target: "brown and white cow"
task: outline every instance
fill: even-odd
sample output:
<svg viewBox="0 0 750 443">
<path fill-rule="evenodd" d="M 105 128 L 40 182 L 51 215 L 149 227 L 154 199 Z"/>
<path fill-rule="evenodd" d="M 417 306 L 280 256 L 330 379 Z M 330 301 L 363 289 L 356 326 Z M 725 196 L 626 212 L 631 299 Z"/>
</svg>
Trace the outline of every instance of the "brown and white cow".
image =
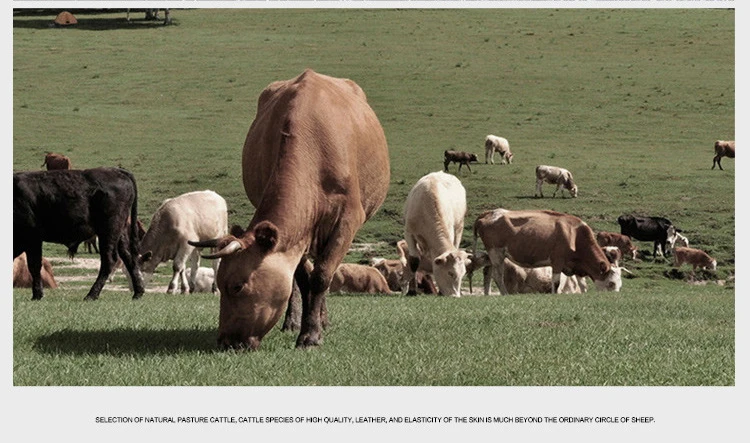
<svg viewBox="0 0 750 443">
<path fill-rule="evenodd" d="M 634 246 L 629 236 L 618 233 L 603 231 L 601 231 L 596 234 L 596 239 L 598 244 L 603 247 L 608 246 L 614 246 L 619 249 L 623 257 L 630 257 L 635 260 L 637 256 L 637 247 Z"/>
<path fill-rule="evenodd" d="M 233 230 L 233 234 L 204 244 L 216 245 L 221 249 L 212 257 L 223 257 L 217 276 L 220 293 L 219 344 L 224 347 L 247 347 L 255 349 L 281 316 L 292 293 L 292 279 L 296 279 L 302 298 L 301 330 L 296 343 L 298 349 L 322 344 L 322 319 L 324 315 L 325 295 L 336 269 L 347 252 L 355 235 L 364 222 L 372 216 L 385 200 L 390 180 L 389 154 L 384 132 L 362 89 L 353 81 L 319 74 L 309 69 L 294 79 L 271 83 L 260 95 L 256 115 L 245 140 L 242 158 L 243 183 L 247 195 L 256 209 L 247 229 Z M 315 262 L 310 274 L 304 270 L 308 257 Z"/>
<path fill-rule="evenodd" d="M 409 193 L 405 205 L 405 238 L 408 248 L 408 268 L 413 274 L 418 270 L 421 261 L 425 260 L 430 264 L 440 294 L 456 297 L 461 296 L 461 281 L 466 272 L 466 265 L 469 258 L 467 253 L 459 249 L 466 211 L 466 192 L 459 179 L 452 175 L 439 171 L 425 175 L 413 187 Z"/>
<path fill-rule="evenodd" d="M 31 288 L 33 280 L 27 264 L 26 252 L 13 259 L 13 287 L 22 288 Z M 53 289 L 59 288 L 55 279 L 51 264 L 46 258 L 42 258 L 41 279 L 43 287 Z"/>
<path fill-rule="evenodd" d="M 687 237 L 679 232 L 677 232 L 677 229 L 671 224 L 667 230 L 667 242 L 666 246 L 665 253 L 671 253 L 674 249 L 674 248 L 679 246 L 684 247 L 689 247 L 689 241 Z"/>
<path fill-rule="evenodd" d="M 512 163 L 513 155 L 510 150 L 508 141 L 506 138 L 497 136 L 491 134 L 486 136 L 485 141 L 485 163 L 494 164 L 494 156 L 495 152 L 500 153 L 500 164 L 508 164 Z"/>
<path fill-rule="evenodd" d="M 552 211 L 541 211 L 535 210 L 513 211 L 500 208 L 493 211 L 486 211 L 478 217 L 474 225 L 475 251 L 477 237 L 481 238 L 490 257 L 493 269 L 493 277 L 503 295 L 510 293 L 504 282 L 505 257 L 522 267 L 532 267 L 551 266 L 553 275 L 552 292 L 560 292 L 561 273 L 592 278 L 598 289 L 619 291 L 621 284 L 621 274 L 620 269 L 610 264 L 595 239 L 593 232 L 589 226 L 577 217 Z"/>
<path fill-rule="evenodd" d="M 351 263 L 342 263 L 338 267 L 333 277 L 329 288 L 329 292 L 347 292 L 377 294 L 391 294 L 392 292 L 385 278 L 377 268 L 371 266 Z"/>
<path fill-rule="evenodd" d="M 56 153 L 48 152 L 45 156 L 44 164 L 43 162 L 42 167 L 46 165 L 46 170 L 59 170 L 72 169 L 71 162 L 70 158 L 64 155 Z"/>
<path fill-rule="evenodd" d="M 578 191 L 577 185 L 574 183 L 572 174 L 566 169 L 558 167 L 545 165 L 538 165 L 535 170 L 536 180 L 536 187 L 535 196 L 543 197 L 542 188 L 543 183 L 555 184 L 557 186 L 552 196 L 554 198 L 557 192 L 562 188 L 568 190 L 572 198 L 577 197 Z"/>
<path fill-rule="evenodd" d="M 469 171 L 471 171 L 469 164 L 471 162 L 477 162 L 478 160 L 475 154 L 462 151 L 446 150 L 444 153 L 444 171 L 448 173 L 448 167 L 450 163 L 459 163 L 458 171 L 460 171 L 462 166 L 466 165 Z"/>
<path fill-rule="evenodd" d="M 712 168 L 713 170 L 717 164 L 722 171 L 724 169 L 721 165 L 721 157 L 735 158 L 735 141 L 729 141 L 717 140 L 714 145 L 715 155 L 713 159 L 713 164 Z"/>
<path fill-rule="evenodd" d="M 149 227 L 141 241 L 141 269 L 144 275 L 144 280 L 148 282 L 159 264 L 172 260 L 173 275 L 166 292 L 175 293 L 179 284 L 182 293 L 195 291 L 195 278 L 199 265 L 200 249 L 188 244 L 188 240 L 196 239 L 200 241 L 212 239 L 227 235 L 227 204 L 223 197 L 213 191 L 206 190 L 185 193 L 173 198 L 165 199 L 153 215 Z M 212 265 L 215 273 L 218 269 L 220 260 L 216 259 Z M 189 279 L 185 268 L 190 263 L 191 278 Z M 217 291 L 214 284 L 213 292 Z"/>
<path fill-rule="evenodd" d="M 609 262 L 615 266 L 619 266 L 619 262 L 622 258 L 622 253 L 618 247 L 614 246 L 602 246 L 601 248 Z"/>
<path fill-rule="evenodd" d="M 674 267 L 678 268 L 685 264 L 693 265 L 693 271 L 699 268 L 704 269 L 716 270 L 717 261 L 711 257 L 705 252 L 699 249 L 684 247 L 674 247 Z"/>
</svg>

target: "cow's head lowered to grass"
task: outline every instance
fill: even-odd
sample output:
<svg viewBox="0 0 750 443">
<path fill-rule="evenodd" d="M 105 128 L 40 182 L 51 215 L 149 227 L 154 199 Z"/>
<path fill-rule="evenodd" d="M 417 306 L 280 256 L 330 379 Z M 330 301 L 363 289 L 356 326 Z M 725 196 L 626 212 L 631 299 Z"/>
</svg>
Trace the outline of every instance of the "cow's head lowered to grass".
<svg viewBox="0 0 750 443">
<path fill-rule="evenodd" d="M 257 349 L 262 338 L 272 329 L 283 313 L 292 291 L 292 283 L 294 272 L 299 260 L 276 250 L 279 235 L 278 228 L 270 222 L 259 222 L 253 229 L 244 232 L 237 226 L 233 227 L 232 234 L 220 239 L 203 242 L 189 242 L 195 247 L 214 247 L 220 250 L 204 258 L 222 258 L 216 279 L 221 296 L 218 343 L 222 348 L 245 347 L 253 350 Z"/>
</svg>

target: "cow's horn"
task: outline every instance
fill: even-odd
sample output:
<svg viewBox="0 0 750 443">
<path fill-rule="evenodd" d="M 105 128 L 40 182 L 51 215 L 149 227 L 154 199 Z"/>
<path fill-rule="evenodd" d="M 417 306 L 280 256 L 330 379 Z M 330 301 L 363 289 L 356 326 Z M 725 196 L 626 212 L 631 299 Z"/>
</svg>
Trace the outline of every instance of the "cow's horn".
<svg viewBox="0 0 750 443">
<path fill-rule="evenodd" d="M 222 249 L 216 253 L 207 255 L 202 255 L 203 258 L 210 259 L 214 259 L 224 257 L 232 254 L 242 249 L 242 245 L 238 240 L 234 240 Z"/>
<path fill-rule="evenodd" d="M 205 248 L 206 247 L 216 247 L 218 244 L 219 239 L 215 239 L 200 241 L 194 241 L 188 240 L 188 244 L 195 247 Z"/>
<path fill-rule="evenodd" d="M 620 267 L 620 270 L 625 272 L 630 275 L 633 275 L 633 273 L 626 268 L 624 267 Z"/>
</svg>

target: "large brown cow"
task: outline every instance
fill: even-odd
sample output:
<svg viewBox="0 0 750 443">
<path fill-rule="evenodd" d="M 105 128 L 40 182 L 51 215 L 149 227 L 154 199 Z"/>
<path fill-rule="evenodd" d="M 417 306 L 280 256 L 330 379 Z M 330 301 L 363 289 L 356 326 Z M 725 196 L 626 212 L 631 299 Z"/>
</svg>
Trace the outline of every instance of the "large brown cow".
<svg viewBox="0 0 750 443">
<path fill-rule="evenodd" d="M 390 179 L 389 155 L 384 132 L 362 89 L 354 81 L 322 75 L 308 69 L 294 79 L 271 83 L 259 96 L 256 116 L 245 139 L 242 159 L 243 181 L 246 193 L 256 210 L 246 230 L 232 228 L 232 234 L 212 242 L 193 243 L 220 247 L 220 251 L 210 257 L 223 257 L 216 277 L 220 293 L 219 344 L 223 347 L 256 349 L 267 332 L 276 324 L 290 298 L 293 278 L 297 281 L 302 297 L 302 321 L 296 347 L 303 348 L 321 344 L 325 296 L 333 275 L 362 224 L 375 213 L 385 199 Z M 310 274 L 304 267 L 308 257 L 315 262 Z"/>
<path fill-rule="evenodd" d="M 493 277 L 503 295 L 509 294 L 504 282 L 504 263 L 505 257 L 522 267 L 551 266 L 553 275 L 552 292 L 559 292 L 562 273 L 592 278 L 599 289 L 619 291 L 621 284 L 621 269 L 611 265 L 598 244 L 590 227 L 576 216 L 550 211 L 527 210 L 523 211 L 511 211 L 500 208 L 493 211 L 487 211 L 479 216 L 474 225 L 475 251 L 477 237 L 481 238 L 490 257 L 493 269 Z"/>
<path fill-rule="evenodd" d="M 23 253 L 13 260 L 13 287 L 24 288 L 31 288 L 32 286 L 33 279 L 28 268 L 26 253 Z M 55 279 L 51 264 L 46 258 L 42 258 L 41 278 L 43 287 L 53 289 L 59 288 Z"/>
<path fill-rule="evenodd" d="M 721 170 L 724 168 L 721 165 L 721 157 L 735 158 L 735 141 L 729 141 L 717 140 L 714 145 L 715 155 L 712 168 L 713 169 L 718 165 Z"/>
</svg>

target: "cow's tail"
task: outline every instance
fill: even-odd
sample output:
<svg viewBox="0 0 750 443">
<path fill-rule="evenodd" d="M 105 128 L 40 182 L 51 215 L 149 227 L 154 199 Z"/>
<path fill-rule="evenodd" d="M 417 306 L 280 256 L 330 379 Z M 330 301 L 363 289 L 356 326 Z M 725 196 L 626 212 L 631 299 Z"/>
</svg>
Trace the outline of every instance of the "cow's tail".
<svg viewBox="0 0 750 443">
<path fill-rule="evenodd" d="M 140 252 L 140 237 L 138 231 L 138 194 L 136 181 L 134 176 L 131 172 L 123 170 L 125 171 L 133 186 L 134 197 L 130 213 L 130 223 L 129 227 L 130 231 L 130 252 L 133 257 L 137 258 Z"/>
</svg>

